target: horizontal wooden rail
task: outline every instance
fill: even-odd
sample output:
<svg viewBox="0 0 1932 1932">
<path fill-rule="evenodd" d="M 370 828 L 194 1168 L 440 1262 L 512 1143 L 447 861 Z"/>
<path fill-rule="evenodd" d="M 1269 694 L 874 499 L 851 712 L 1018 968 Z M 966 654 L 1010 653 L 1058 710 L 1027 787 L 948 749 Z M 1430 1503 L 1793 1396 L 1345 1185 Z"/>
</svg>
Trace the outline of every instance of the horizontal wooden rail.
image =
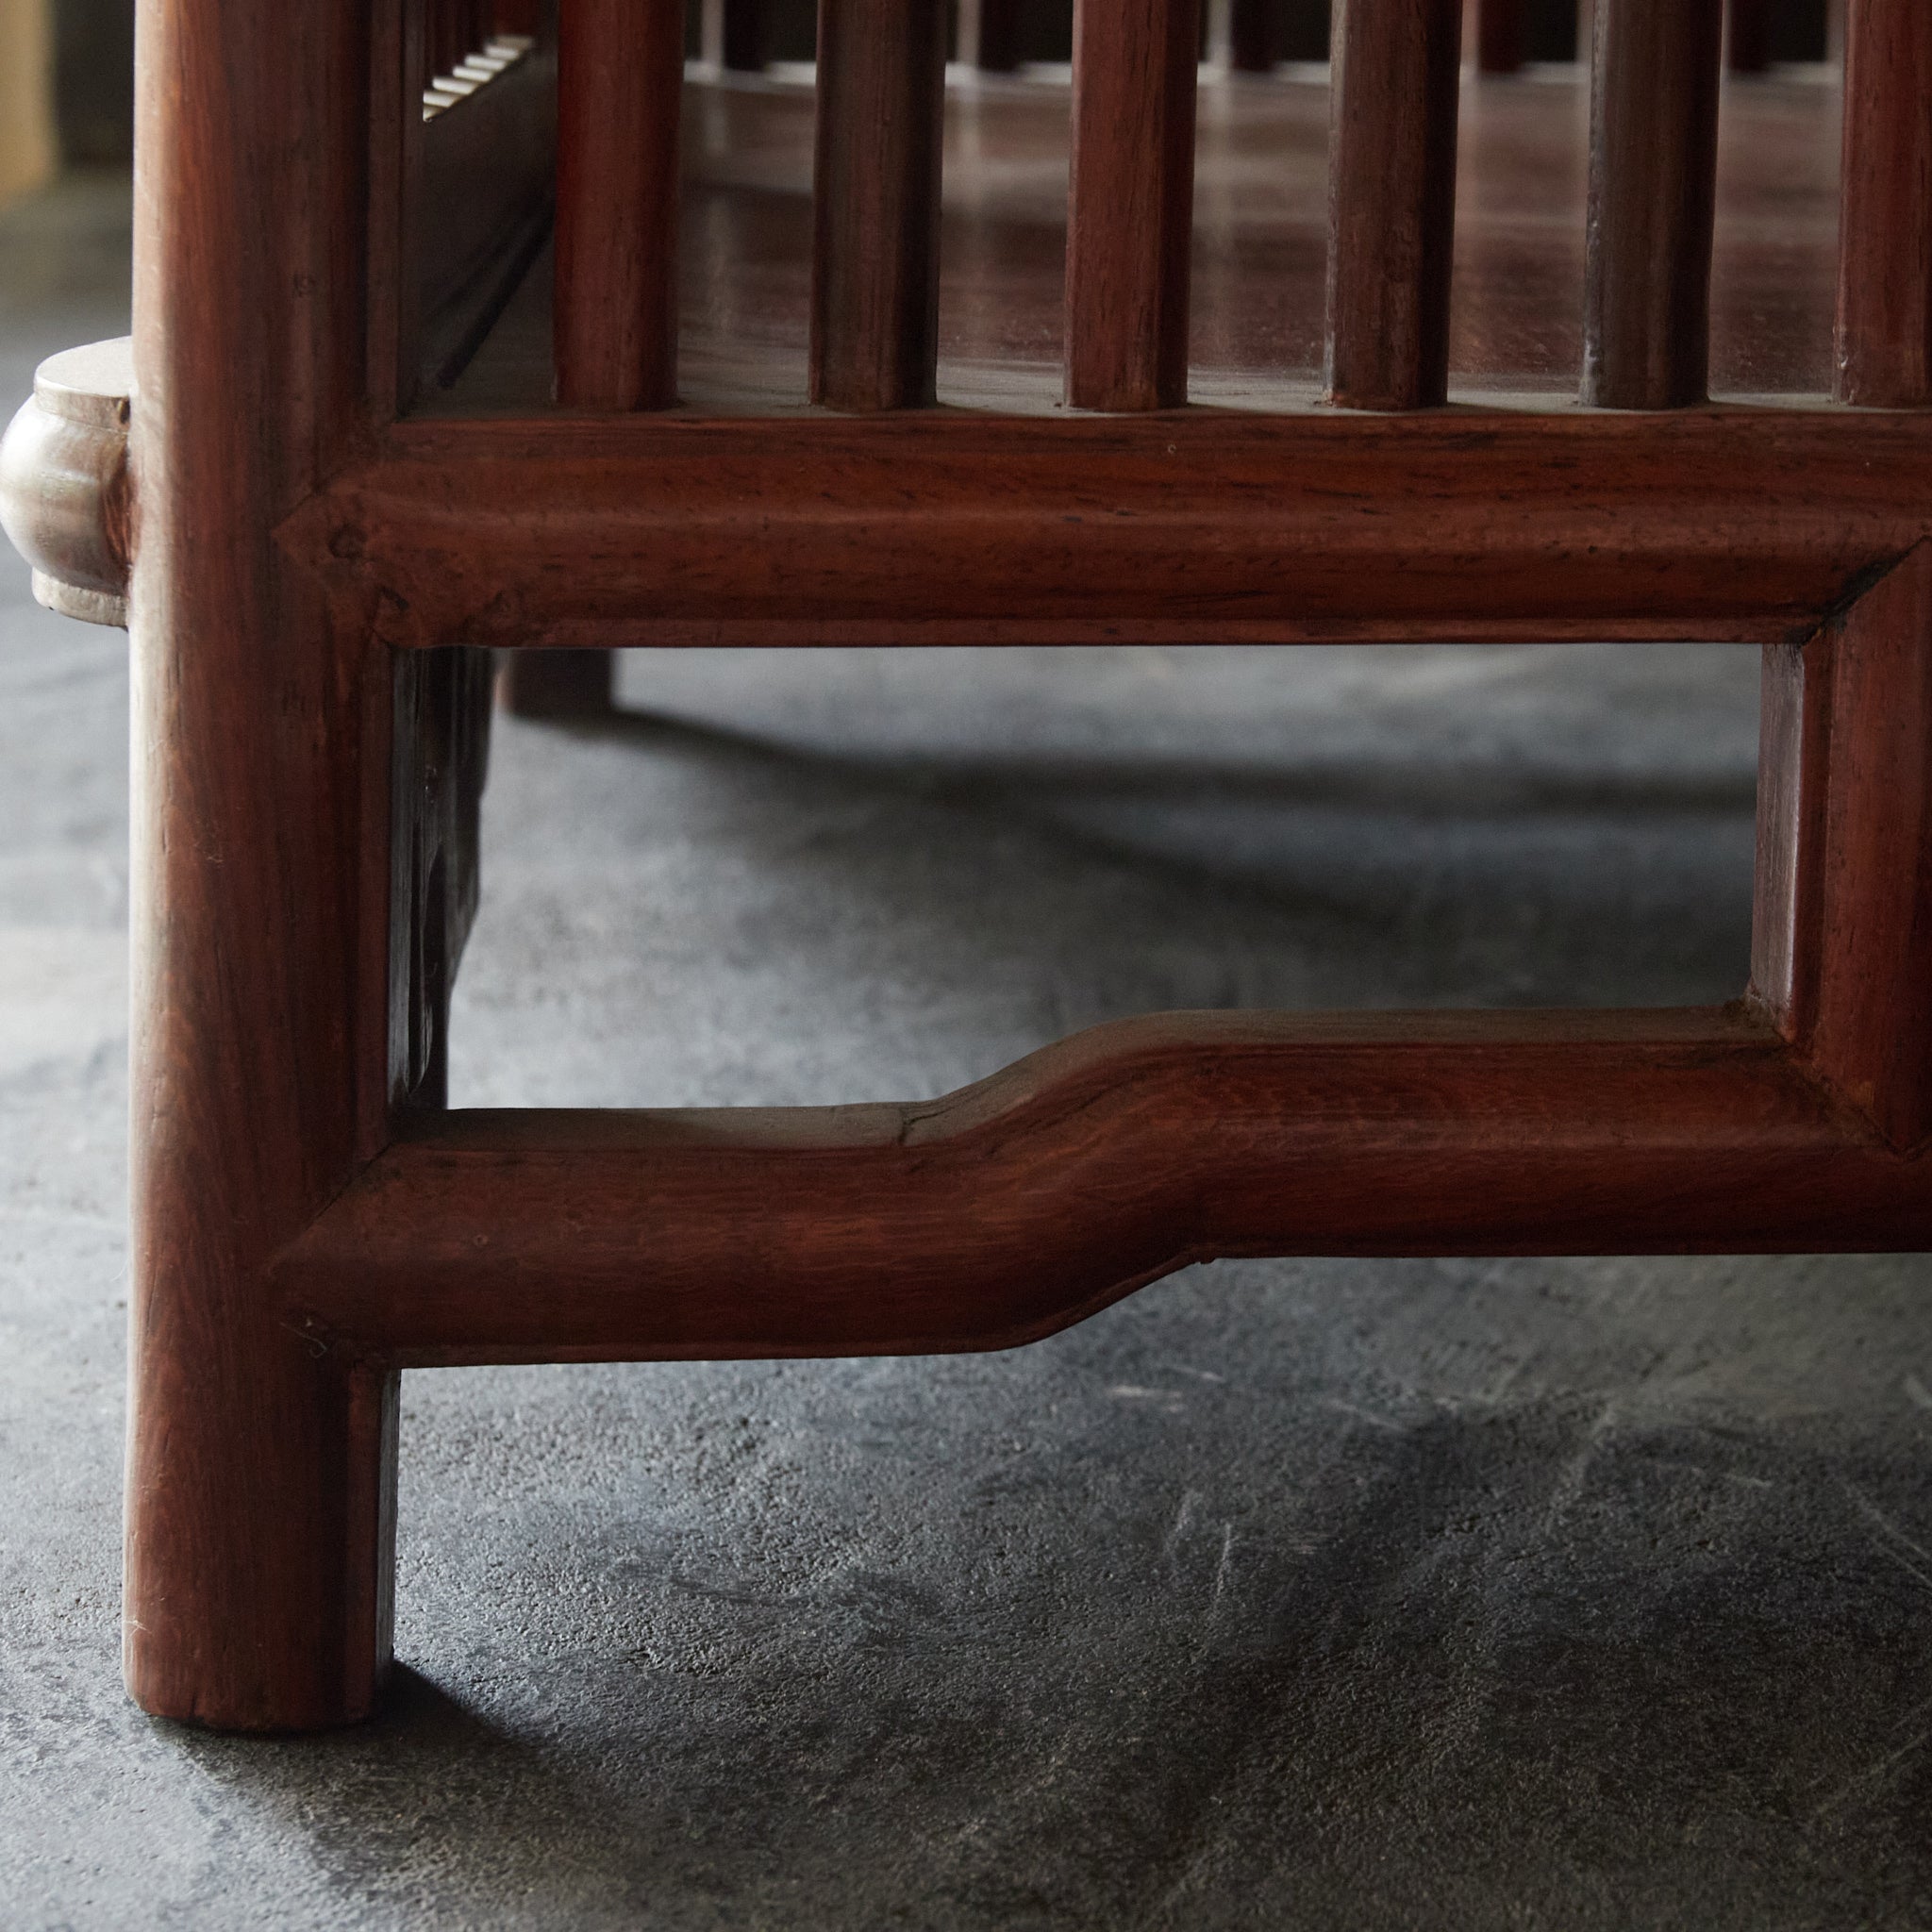
<svg viewBox="0 0 1932 1932">
<path fill-rule="evenodd" d="M 1094 1029 L 947 1099 L 925 1105 L 740 1112 L 445 1114 L 387 1150 L 285 1257 L 277 1273 L 292 1323 L 328 1342 L 410 1364 L 607 1357 L 680 1358 L 954 1350 L 1005 1346 L 1047 1334 L 1189 1260 L 1241 1254 L 1415 1255 L 1910 1248 L 1932 1243 L 1932 1162 L 1899 1158 L 1800 1071 L 1776 1035 L 1740 1011 L 1419 1015 L 1168 1015 Z"/>
<path fill-rule="evenodd" d="M 1496 637 L 1777 640 L 1813 630 L 1824 613 L 1932 530 L 1932 417 L 1817 410 L 1699 410 L 1668 418 L 1460 410 L 1403 416 L 983 417 L 944 411 L 861 419 L 415 422 L 390 431 L 374 461 L 341 473 L 283 528 L 282 541 L 333 579 L 353 616 L 396 645 L 951 642 Z"/>
</svg>

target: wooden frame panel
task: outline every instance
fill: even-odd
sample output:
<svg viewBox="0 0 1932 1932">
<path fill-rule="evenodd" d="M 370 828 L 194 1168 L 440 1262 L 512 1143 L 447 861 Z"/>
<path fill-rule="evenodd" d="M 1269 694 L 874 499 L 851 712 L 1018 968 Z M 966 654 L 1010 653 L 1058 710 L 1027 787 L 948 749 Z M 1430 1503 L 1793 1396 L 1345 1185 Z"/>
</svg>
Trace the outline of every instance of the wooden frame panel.
<svg viewBox="0 0 1932 1932">
<path fill-rule="evenodd" d="M 912 415 L 869 420 L 394 423 L 416 344 L 404 268 L 417 137 L 420 10 L 387 0 L 289 13 L 142 0 L 134 477 L 134 1221 L 126 1624 L 127 1681 L 150 1710 L 223 1726 L 284 1729 L 353 1720 L 373 1707 L 389 1651 L 397 1368 L 421 1362 L 991 1348 L 1048 1332 L 1188 1259 L 1225 1254 L 1932 1246 L 1932 508 L 1924 250 L 1889 260 L 1884 220 L 1924 143 L 1911 95 L 1875 58 L 1903 34 L 1926 50 L 1906 0 L 1855 0 L 1851 34 L 1875 107 L 1850 151 L 1842 353 L 1847 396 L 1888 411 L 1696 409 L 1619 417 L 1469 408 L 1394 417 L 1177 412 L 1174 192 L 1192 75 L 1181 0 L 1137 0 L 1138 41 L 1168 120 L 1154 168 L 1096 125 L 1101 172 L 1124 167 L 1166 211 L 1152 240 L 1103 223 L 1101 275 L 1075 303 L 1120 420 Z M 1585 637 L 1753 640 L 1768 646 L 1755 984 L 1733 1008 L 1684 1013 L 1159 1016 L 1082 1035 L 941 1102 L 773 1112 L 451 1114 L 441 1109 L 438 1027 L 469 905 L 482 748 L 475 659 L 426 647 L 770 641 Z"/>
</svg>

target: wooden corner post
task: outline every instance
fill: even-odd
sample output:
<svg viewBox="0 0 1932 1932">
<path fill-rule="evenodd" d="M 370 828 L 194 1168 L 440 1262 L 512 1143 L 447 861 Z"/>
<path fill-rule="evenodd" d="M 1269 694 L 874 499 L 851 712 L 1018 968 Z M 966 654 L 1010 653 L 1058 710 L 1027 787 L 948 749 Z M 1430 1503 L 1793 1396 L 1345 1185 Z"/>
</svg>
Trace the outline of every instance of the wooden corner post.
<svg viewBox="0 0 1932 1932">
<path fill-rule="evenodd" d="M 132 652 L 132 1261 L 125 1665 L 130 1690 L 150 1712 L 231 1729 L 294 1729 L 351 1721 L 370 1710 L 388 1657 L 395 1376 L 289 1324 L 269 1290 L 272 1262 L 379 1144 L 386 1105 L 389 654 L 335 628 L 313 578 L 278 549 L 275 526 L 341 465 L 364 426 L 372 30 L 369 4 L 272 9 L 140 0 L 133 461 L 138 532 L 129 602 Z"/>
</svg>

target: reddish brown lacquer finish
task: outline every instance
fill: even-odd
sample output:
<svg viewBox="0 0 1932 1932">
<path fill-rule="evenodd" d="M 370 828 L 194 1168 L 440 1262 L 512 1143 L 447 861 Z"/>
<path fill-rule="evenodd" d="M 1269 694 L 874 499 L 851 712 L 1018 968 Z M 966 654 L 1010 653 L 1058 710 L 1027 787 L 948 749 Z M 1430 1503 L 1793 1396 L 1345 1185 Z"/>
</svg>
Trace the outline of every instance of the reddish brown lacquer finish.
<svg viewBox="0 0 1932 1932">
<path fill-rule="evenodd" d="M 1615 413 L 1449 410 L 1367 417 L 1314 409 L 1279 417 L 1252 412 L 1005 418 L 966 410 L 904 412 L 883 419 L 431 423 L 399 427 L 369 464 L 350 466 L 301 512 L 302 542 L 326 558 L 345 609 L 377 608 L 395 644 L 653 645 L 697 643 L 1233 641 L 1430 638 L 1768 640 L 1808 634 L 1880 558 L 1895 558 L 1932 530 L 1924 480 L 1932 418 L 1810 410 L 1684 411 L 1657 421 Z"/>
<path fill-rule="evenodd" d="M 934 401 L 938 348 L 939 233 L 944 72 L 949 19 L 944 0 L 820 0 L 810 354 L 810 398 L 837 409 L 861 412 L 923 407 Z"/>
<path fill-rule="evenodd" d="M 1786 768 L 1798 775 L 1782 868 L 1790 936 L 1785 953 L 1781 1021 L 1802 1054 L 1826 1083 L 1873 1122 L 1888 1144 L 1902 1154 L 1919 1151 L 1932 1128 L 1932 545 L 1923 545 L 1800 651 L 1782 658 L 1775 669 L 1793 724 Z"/>
<path fill-rule="evenodd" d="M 1919 0 L 1851 0 L 1846 25 L 1846 108 L 1842 173 L 1841 256 L 1837 357 L 1837 394 L 1845 402 L 1873 407 L 1919 407 L 1932 399 L 1932 223 L 1926 213 L 1932 192 L 1932 8 Z"/>
<path fill-rule="evenodd" d="M 135 262 L 137 551 L 130 593 L 133 658 L 133 1196 L 125 1659 L 129 1686 L 152 1712 L 246 1729 L 332 1724 L 368 1711 L 388 1653 L 395 1376 L 381 1359 L 317 1349 L 289 1331 L 268 1283 L 272 1261 L 384 1142 L 389 1091 L 385 1015 L 390 687 L 387 663 L 335 629 L 312 574 L 276 547 L 274 526 L 342 459 L 360 430 L 367 374 L 358 260 L 365 226 L 369 50 L 351 8 L 241 9 L 142 0 L 138 104 L 142 209 Z"/>
<path fill-rule="evenodd" d="M 1066 400 L 1075 408 L 1139 410 L 1178 407 L 1187 397 L 1189 285 L 1200 0 L 1076 0 L 1074 22 L 1074 98 L 1066 289 Z"/>
<path fill-rule="evenodd" d="M 558 399 L 567 407 L 617 410 L 668 408 L 676 391 L 678 157 L 685 17 L 681 0 L 562 0 L 558 14 L 558 107 L 555 319 Z"/>
<path fill-rule="evenodd" d="M 1583 399 L 1595 407 L 1636 409 L 1681 408 L 1705 400 L 1708 375 L 1710 269 L 1715 197 L 1717 127 L 1724 0 L 1596 0 L 1587 254 Z"/>
<path fill-rule="evenodd" d="M 1067 287 L 1068 409 L 906 407 L 932 400 L 941 7 L 826 0 L 822 46 L 815 388 L 843 414 L 803 408 L 803 353 L 779 408 L 669 410 L 677 9 L 565 0 L 558 358 L 565 407 L 478 421 L 441 389 L 439 420 L 394 422 L 397 406 L 529 260 L 531 161 L 546 153 L 546 43 L 490 107 L 422 124 L 421 66 L 491 23 L 483 9 L 142 0 L 135 377 L 32 404 L 0 462 L 7 525 L 86 614 L 128 616 L 134 661 L 134 1163 L 125 1670 L 148 1709 L 227 1728 L 323 1726 L 370 1710 L 389 1652 L 397 1369 L 442 1362 L 952 1350 L 1038 1337 L 1189 1260 L 1216 1255 L 1932 1248 L 1932 417 L 1928 401 L 1932 29 L 1917 5 L 1863 0 L 1851 18 L 1839 357 L 1846 408 L 1702 408 L 1718 0 L 1599 0 L 1587 395 L 1623 413 L 1441 401 L 1457 9 L 1427 0 L 1353 0 L 1338 22 L 1335 393 L 1386 415 L 1290 403 L 1183 410 L 1197 8 L 1158 0 L 1081 1 Z M 447 992 L 475 906 L 491 647 L 519 651 L 553 711 L 598 700 L 614 645 L 1458 639 L 1724 639 L 1766 646 L 1753 983 L 1735 1007 L 1680 1013 L 1176 1014 L 1095 1029 L 943 1099 L 824 1109 L 500 1114 L 446 1111 Z M 769 83 L 720 92 L 715 119 L 806 138 L 802 104 Z M 1547 125 L 1539 88 L 1486 92 L 1486 140 Z M 805 226 L 802 184 L 766 212 L 772 235 Z M 1779 127 L 1784 81 L 1743 89 Z M 1031 237 L 1034 300 L 1058 265 Z"/>
<path fill-rule="evenodd" d="M 1462 0 L 1341 0 L 1334 25 L 1326 375 L 1329 400 L 1356 408 L 1398 409 L 1437 406 L 1446 398 Z"/>
<path fill-rule="evenodd" d="M 1074 1036 L 976 1087 L 926 1105 L 711 1112 L 459 1114 L 422 1121 L 386 1152 L 285 1257 L 280 1283 L 291 1326 L 337 1344 L 344 1338 L 410 1363 L 922 1352 L 1008 1346 L 1054 1331 L 1186 1262 L 1234 1254 L 1474 1254 L 1911 1245 L 1932 1234 L 1932 1195 L 1922 1169 L 1892 1155 L 1747 1011 L 1287 1015 L 1210 1013 L 1155 1016 Z"/>
</svg>

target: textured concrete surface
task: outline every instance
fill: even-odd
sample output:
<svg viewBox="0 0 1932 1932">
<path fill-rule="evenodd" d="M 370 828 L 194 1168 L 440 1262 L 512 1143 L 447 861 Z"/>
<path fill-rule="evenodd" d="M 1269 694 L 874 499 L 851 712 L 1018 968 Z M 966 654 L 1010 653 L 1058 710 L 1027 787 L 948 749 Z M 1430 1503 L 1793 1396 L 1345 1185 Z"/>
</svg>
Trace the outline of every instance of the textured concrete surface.
<svg viewBox="0 0 1932 1932">
<path fill-rule="evenodd" d="M 967 1359 L 472 1372 L 406 1380 L 397 1697 L 367 1731 L 309 1741 L 230 1741 L 148 1722 L 122 1698 L 115 1636 L 124 1303 L 125 644 L 35 611 L 10 561 L 0 591 L 0 1926 L 52 1927 L 1910 1926 L 1932 1923 L 1932 1277 L 1922 1258 L 1232 1264 L 1191 1271 L 1030 1352 Z M 1696 1000 L 1738 984 L 1746 927 L 1756 673 L 1747 653 L 1557 652 L 682 657 L 625 667 L 639 719 L 595 734 L 505 727 L 489 796 L 486 910 L 459 998 L 455 1081 L 466 1102 L 826 1100 L 939 1091 L 1088 1021 L 1173 1004 Z M 112 192 L 74 190 L 0 219 L 0 392 L 20 394 L 38 351 L 117 327 L 125 304 L 125 205 Z"/>
</svg>

